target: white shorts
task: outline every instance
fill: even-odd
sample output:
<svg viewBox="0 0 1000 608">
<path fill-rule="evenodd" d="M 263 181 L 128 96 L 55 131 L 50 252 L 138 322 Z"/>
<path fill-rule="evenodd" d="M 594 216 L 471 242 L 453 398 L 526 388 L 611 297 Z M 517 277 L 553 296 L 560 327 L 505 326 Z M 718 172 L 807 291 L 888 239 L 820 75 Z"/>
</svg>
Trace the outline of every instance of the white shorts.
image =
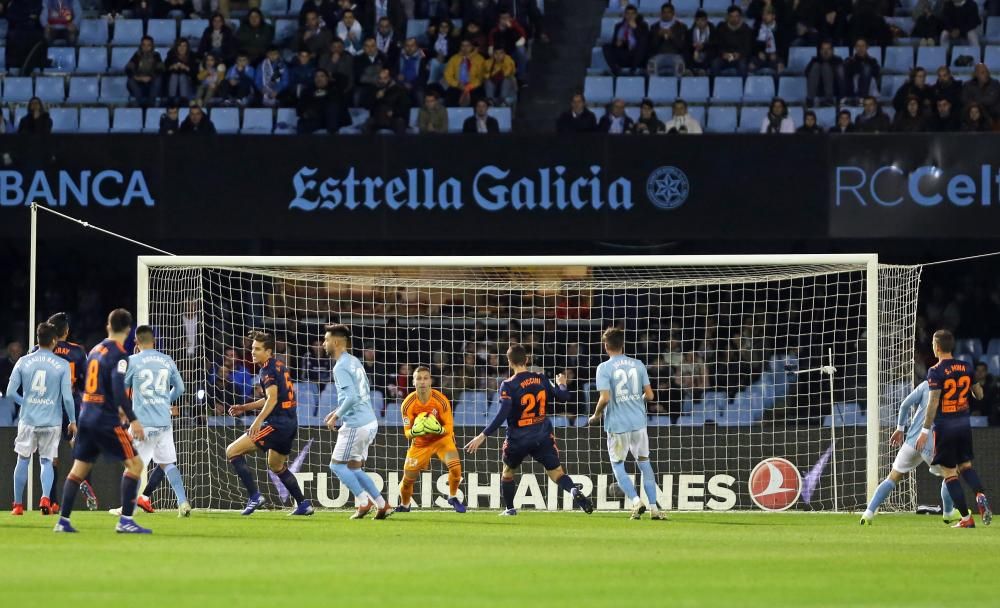
<svg viewBox="0 0 1000 608">
<path fill-rule="evenodd" d="M 339 429 L 337 438 L 332 457 L 332 461 L 346 462 L 353 461 L 365 461 L 368 455 L 368 451 L 375 439 L 378 428 L 377 420 L 363 426 L 355 428 L 343 426 Z"/>
<path fill-rule="evenodd" d="M 62 431 L 60 426 L 48 427 L 36 427 L 19 422 L 17 435 L 15 441 L 14 451 L 23 458 L 28 458 L 37 451 L 40 458 L 53 459 L 58 458 L 58 449 Z"/>
<path fill-rule="evenodd" d="M 918 452 L 916 449 L 909 445 L 904 443 L 901 447 L 891 468 L 900 473 L 908 473 L 916 469 L 922 462 L 927 464 L 931 473 L 938 476 L 942 476 L 939 466 L 931 464 L 931 457 L 925 453 Z"/>
<path fill-rule="evenodd" d="M 648 458 L 650 454 L 649 443 L 649 439 L 647 430 L 644 426 L 642 429 L 623 433 L 608 433 L 607 439 L 608 451 L 610 458 L 612 462 L 623 462 L 630 451 L 635 459 Z"/>
<path fill-rule="evenodd" d="M 177 457 L 172 432 L 172 427 L 145 427 L 145 441 L 134 440 L 138 455 L 146 467 L 151 460 L 156 464 L 173 464 L 177 462 Z"/>
</svg>

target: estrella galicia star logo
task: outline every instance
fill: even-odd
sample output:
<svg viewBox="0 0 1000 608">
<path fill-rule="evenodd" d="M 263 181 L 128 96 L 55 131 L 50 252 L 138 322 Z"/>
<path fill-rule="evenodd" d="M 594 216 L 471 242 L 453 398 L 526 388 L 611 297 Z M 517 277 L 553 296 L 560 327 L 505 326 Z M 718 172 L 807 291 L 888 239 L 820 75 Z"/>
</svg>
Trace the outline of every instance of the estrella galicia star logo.
<svg viewBox="0 0 1000 608">
<path fill-rule="evenodd" d="M 650 175 L 647 181 L 647 194 L 650 201 L 658 208 L 666 210 L 676 209 L 685 203 L 690 193 L 690 183 L 685 173 L 676 167 L 670 166 L 665 166 L 657 169 Z"/>
</svg>

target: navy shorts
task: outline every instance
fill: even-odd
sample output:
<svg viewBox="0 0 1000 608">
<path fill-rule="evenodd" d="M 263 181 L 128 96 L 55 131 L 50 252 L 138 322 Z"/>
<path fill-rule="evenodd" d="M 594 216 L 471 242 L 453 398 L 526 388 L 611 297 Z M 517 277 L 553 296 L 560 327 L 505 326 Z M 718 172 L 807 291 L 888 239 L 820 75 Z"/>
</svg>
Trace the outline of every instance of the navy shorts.
<svg viewBox="0 0 1000 608">
<path fill-rule="evenodd" d="M 131 437 L 126 429 L 117 424 L 113 426 L 108 425 L 84 426 L 79 428 L 73 451 L 74 459 L 93 464 L 102 453 L 106 458 L 122 461 L 135 457 L 136 451 Z"/>
<path fill-rule="evenodd" d="M 963 463 L 973 460 L 973 443 L 971 427 L 967 423 L 963 425 L 945 426 L 934 429 L 935 449 L 932 464 L 939 465 L 949 468 L 954 468 Z"/>
<path fill-rule="evenodd" d="M 502 462 L 511 469 L 517 469 L 529 455 L 549 472 L 561 466 L 558 449 L 554 435 L 551 434 L 540 439 L 518 440 L 506 439 L 503 445 Z"/>
<path fill-rule="evenodd" d="M 252 437 L 254 443 L 260 450 L 265 451 L 273 450 L 278 453 L 286 456 L 290 454 L 293 442 L 297 435 L 297 423 L 275 423 L 271 421 L 265 421 L 256 436 Z"/>
</svg>

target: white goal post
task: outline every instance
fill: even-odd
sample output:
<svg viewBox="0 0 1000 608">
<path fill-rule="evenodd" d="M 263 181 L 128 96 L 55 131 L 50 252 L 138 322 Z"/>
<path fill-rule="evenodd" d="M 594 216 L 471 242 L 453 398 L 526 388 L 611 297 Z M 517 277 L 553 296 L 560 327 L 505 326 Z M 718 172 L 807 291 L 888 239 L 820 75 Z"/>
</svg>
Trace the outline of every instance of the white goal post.
<svg viewBox="0 0 1000 608">
<path fill-rule="evenodd" d="M 566 470 L 606 509 L 619 509 L 600 428 L 581 426 L 581 419 L 595 406 L 594 368 L 601 359 L 599 332 L 615 323 L 626 329 L 626 352 L 647 362 L 657 396 L 649 427 L 662 507 L 674 510 L 780 509 L 836 511 L 860 510 L 893 460 L 882 429 L 892 422 L 913 375 L 912 351 L 920 267 L 880 265 L 875 254 L 824 255 L 347 257 L 223 256 L 139 256 L 136 323 L 153 325 L 160 348 L 175 357 L 188 388 L 175 429 L 180 465 L 197 508 L 231 509 L 245 498 L 222 453 L 246 423 L 224 415 L 222 405 L 235 403 L 256 371 L 240 361 L 247 330 L 273 331 L 298 389 L 300 432 L 291 456 L 306 493 L 326 507 L 345 507 L 348 496 L 326 469 L 335 436 L 317 423 L 335 398 L 322 357 L 312 348 L 326 322 L 347 322 L 355 333 L 354 353 L 369 367 L 381 429 L 367 468 L 395 502 L 406 445 L 399 426 L 398 404 L 406 390 L 406 376 L 416 364 L 429 366 L 454 407 L 458 444 L 478 432 L 494 411 L 496 379 L 508 375 L 502 355 L 511 339 L 527 344 L 535 365 L 549 373 L 573 369 L 574 402 L 551 413 Z M 491 439 L 488 449 L 464 458 L 463 497 L 474 508 L 498 507 L 499 440 Z M 567 505 L 535 466 L 524 467 L 518 500 L 541 510 Z M 759 486 L 770 482 L 755 471 L 769 458 L 785 458 L 798 472 L 793 500 Z M 420 507 L 442 506 L 442 467 L 437 463 L 422 479 L 414 498 Z M 891 510 L 915 507 L 915 486 L 906 482 L 886 506 Z M 257 460 L 261 486 L 278 497 Z"/>
</svg>

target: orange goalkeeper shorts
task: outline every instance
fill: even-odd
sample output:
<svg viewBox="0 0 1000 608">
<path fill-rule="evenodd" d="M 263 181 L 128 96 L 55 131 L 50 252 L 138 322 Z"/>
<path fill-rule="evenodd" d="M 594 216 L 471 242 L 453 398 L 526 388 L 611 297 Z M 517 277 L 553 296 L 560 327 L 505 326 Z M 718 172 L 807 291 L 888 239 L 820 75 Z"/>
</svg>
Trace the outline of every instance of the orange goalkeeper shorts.
<svg viewBox="0 0 1000 608">
<path fill-rule="evenodd" d="M 419 447 L 411 444 L 407 452 L 404 467 L 404 471 L 420 471 L 429 467 L 431 458 L 436 455 L 443 462 L 445 462 L 445 455 L 450 452 L 457 452 L 457 448 L 453 437 L 449 436 L 438 440 L 430 445 Z"/>
</svg>

